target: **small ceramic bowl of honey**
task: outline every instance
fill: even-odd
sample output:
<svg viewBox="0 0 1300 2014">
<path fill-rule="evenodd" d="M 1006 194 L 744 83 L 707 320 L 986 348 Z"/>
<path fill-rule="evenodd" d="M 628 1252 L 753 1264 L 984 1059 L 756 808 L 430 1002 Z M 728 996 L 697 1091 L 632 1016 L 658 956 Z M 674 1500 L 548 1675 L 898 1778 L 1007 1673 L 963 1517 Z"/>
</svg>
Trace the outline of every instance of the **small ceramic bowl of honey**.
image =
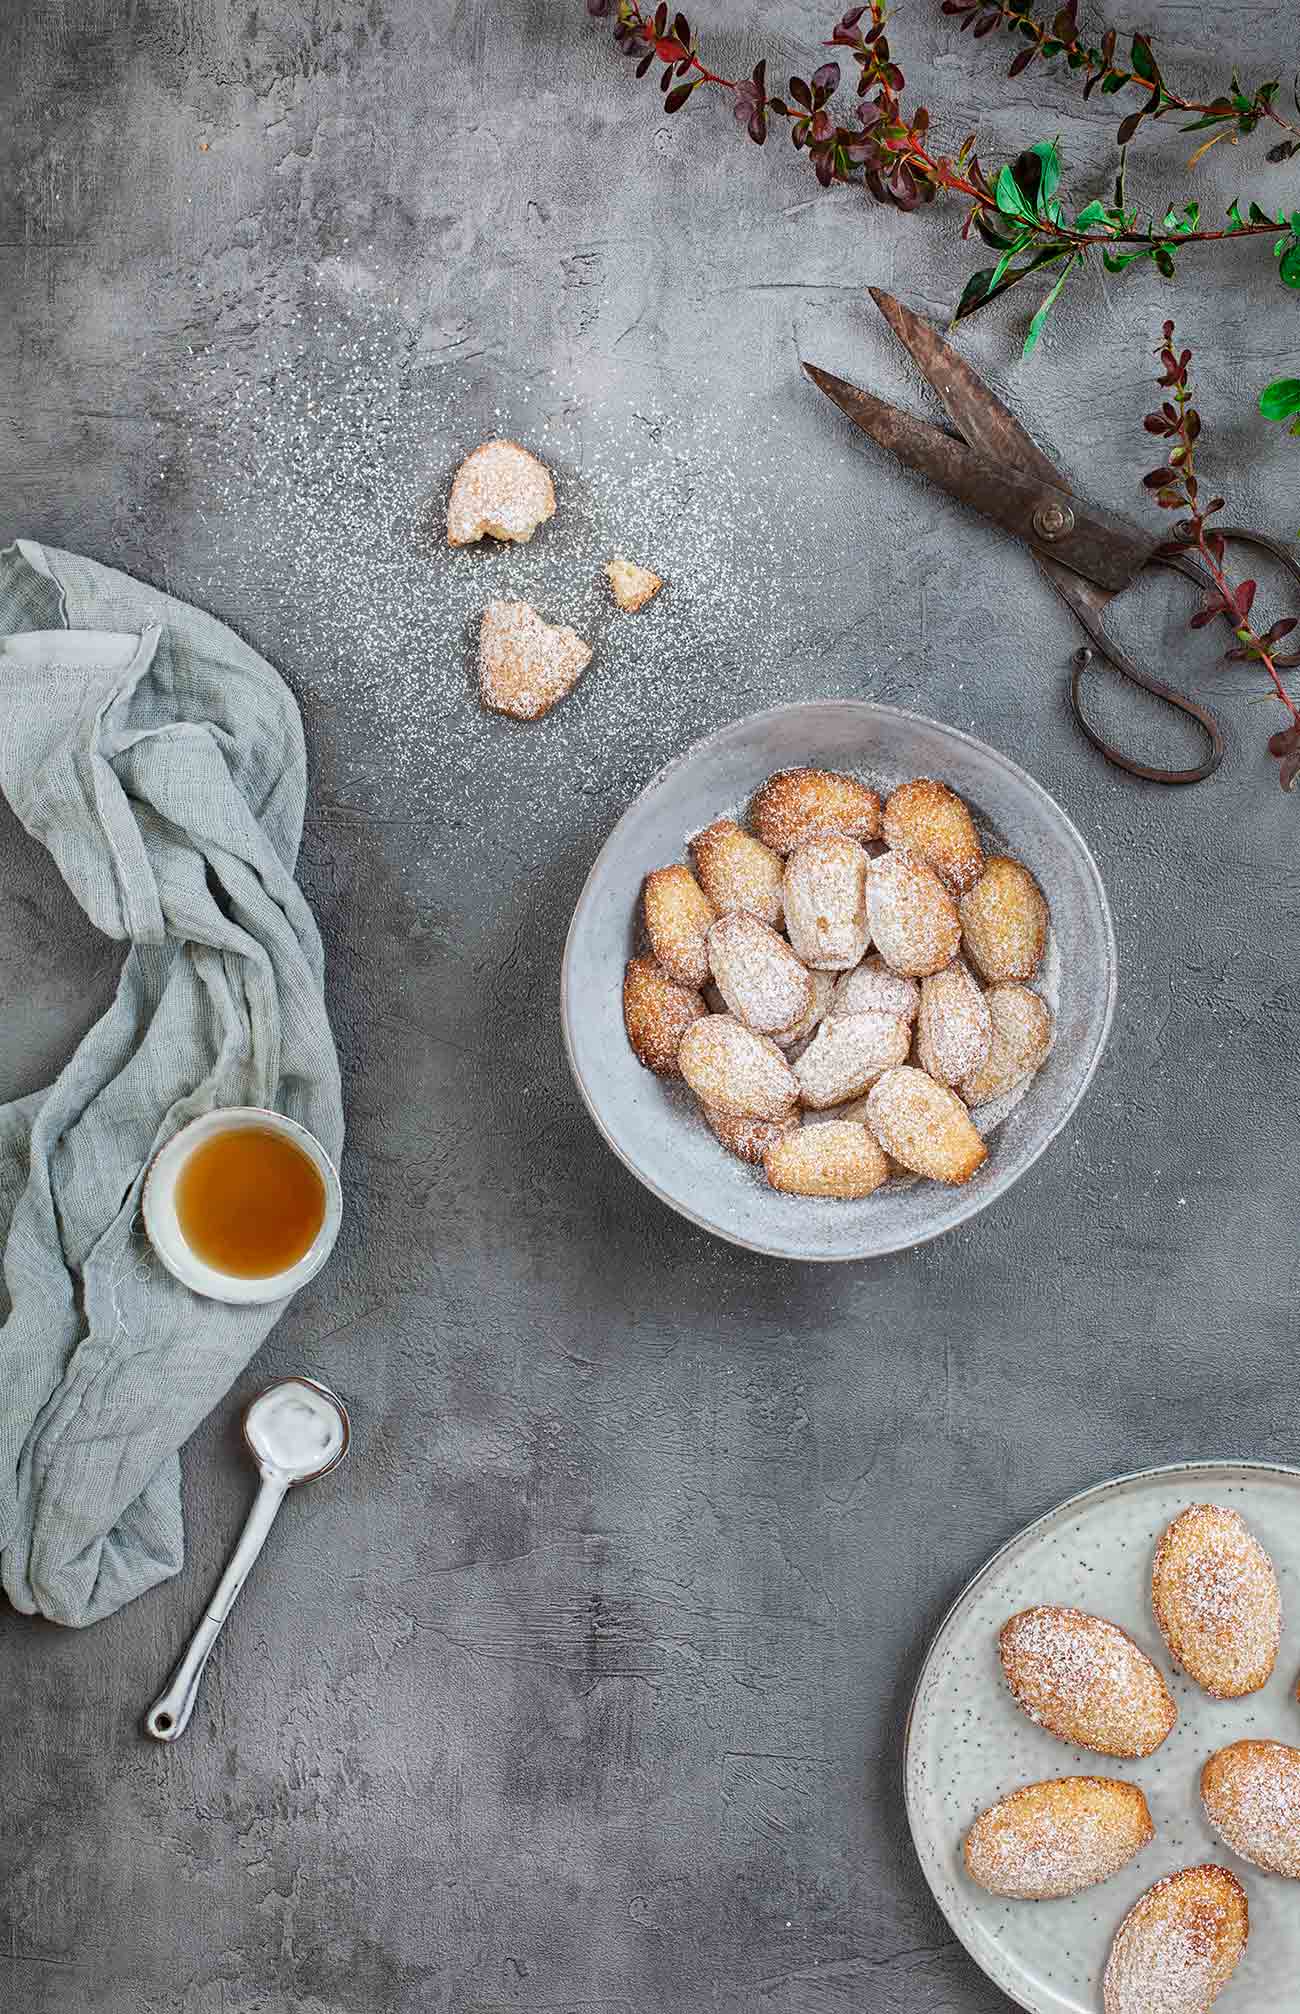
<svg viewBox="0 0 1300 2014">
<path fill-rule="evenodd" d="M 320 1270 L 333 1248 L 341 1221 L 342 1197 L 338 1174 L 323 1147 L 307 1129 L 274 1110 L 249 1107 L 212 1111 L 185 1125 L 155 1157 L 143 1188 L 143 1216 L 150 1242 L 167 1269 L 196 1293 L 230 1303 L 249 1304 L 284 1298 Z"/>
</svg>

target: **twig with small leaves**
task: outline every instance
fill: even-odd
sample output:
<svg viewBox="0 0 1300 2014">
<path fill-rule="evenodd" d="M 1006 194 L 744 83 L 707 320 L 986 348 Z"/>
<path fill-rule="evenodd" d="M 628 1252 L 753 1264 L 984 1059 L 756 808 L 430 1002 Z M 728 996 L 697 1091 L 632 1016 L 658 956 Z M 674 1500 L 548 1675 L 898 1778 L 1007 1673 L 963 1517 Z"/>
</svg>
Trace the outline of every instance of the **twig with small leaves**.
<svg viewBox="0 0 1300 2014">
<path fill-rule="evenodd" d="M 1191 156 L 1191 166 L 1220 141 L 1247 137 L 1265 122 L 1286 136 L 1269 149 L 1266 159 L 1277 164 L 1300 154 L 1300 125 L 1277 110 L 1280 79 L 1263 82 L 1250 91 L 1244 90 L 1234 70 L 1229 91 L 1204 100 L 1184 96 L 1170 85 L 1161 70 L 1149 37 L 1140 31 L 1131 35 L 1127 61 L 1116 59 L 1120 38 L 1114 27 L 1107 30 L 1095 46 L 1079 35 L 1078 0 L 1065 0 L 1049 21 L 1034 15 L 1034 0 L 942 0 L 942 11 L 980 40 L 1001 27 L 1024 38 L 1027 45 L 1014 57 L 1007 75 L 1017 77 L 1036 61 L 1064 57 L 1069 69 L 1082 77 L 1085 102 L 1097 89 L 1105 97 L 1131 88 L 1145 93 L 1147 103 L 1122 118 L 1116 137 L 1121 147 L 1133 140 L 1144 120 L 1192 114 L 1183 132 L 1211 131 Z M 1300 82 L 1292 87 L 1297 109 L 1300 113 Z"/>
<path fill-rule="evenodd" d="M 1258 662 L 1268 673 L 1275 695 L 1290 715 L 1290 724 L 1269 737 L 1268 751 L 1279 760 L 1281 786 L 1289 792 L 1300 773 L 1300 709 L 1288 692 L 1281 673 L 1300 659 L 1278 657 L 1277 645 L 1298 626 L 1300 618 L 1282 618 L 1260 633 L 1249 622 L 1257 585 L 1253 579 L 1234 584 L 1224 571 L 1225 539 L 1208 521 L 1225 507 L 1222 496 L 1202 502 L 1194 462 L 1202 425 L 1189 385 L 1190 348 L 1174 348 L 1175 324 L 1166 320 L 1158 353 L 1163 370 L 1156 383 L 1170 395 L 1143 422 L 1147 432 L 1171 442 L 1165 462 L 1142 478 L 1161 508 L 1188 512 L 1177 528 L 1179 541 L 1198 554 L 1213 584 L 1190 626 L 1199 629 L 1221 616 L 1231 623 L 1237 642 L 1226 654 L 1226 661 Z"/>
<path fill-rule="evenodd" d="M 636 0 L 586 0 L 590 14 L 613 17 L 615 40 L 643 78 L 658 62 L 665 110 L 676 114 L 701 87 L 730 92 L 735 116 L 753 142 L 764 144 L 772 118 L 786 120 L 794 146 L 808 155 L 820 184 L 859 183 L 874 201 L 910 212 L 945 191 L 959 196 L 969 208 L 962 236 L 974 230 L 999 254 L 998 262 L 968 280 L 955 313 L 958 319 L 977 311 L 1043 267 L 1058 267 L 1048 292 L 1030 323 L 1024 351 L 1031 352 L 1067 279 L 1097 253 L 1112 274 L 1149 259 L 1166 278 L 1174 276 L 1176 257 L 1190 247 L 1234 238 L 1272 236 L 1282 284 L 1300 291 L 1300 209 L 1273 215 L 1252 201 L 1245 214 L 1234 199 L 1225 226 L 1203 227 L 1195 201 L 1144 220 L 1125 200 L 1122 163 L 1112 203 L 1093 200 L 1068 219 L 1060 194 L 1061 164 L 1055 143 L 1040 141 L 990 178 L 979 160 L 974 134 L 951 157 L 934 148 L 927 107 L 905 110 L 900 99 L 906 83 L 887 36 L 888 0 L 852 7 L 834 26 L 827 46 L 843 50 L 858 69 L 853 117 L 842 123 L 830 109 L 842 75 L 838 61 L 828 61 L 807 78 L 792 76 L 784 96 L 769 93 L 765 58 L 741 81 L 717 74 L 701 59 L 690 23 L 681 12 L 671 17 L 665 0 L 651 14 Z"/>
</svg>

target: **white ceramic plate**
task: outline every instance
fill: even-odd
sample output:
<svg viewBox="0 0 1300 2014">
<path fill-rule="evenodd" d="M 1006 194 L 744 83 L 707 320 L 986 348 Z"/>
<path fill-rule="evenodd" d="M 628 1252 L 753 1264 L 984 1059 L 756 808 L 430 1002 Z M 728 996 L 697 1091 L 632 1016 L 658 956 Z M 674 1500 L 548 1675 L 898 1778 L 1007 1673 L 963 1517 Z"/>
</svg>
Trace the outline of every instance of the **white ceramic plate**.
<svg viewBox="0 0 1300 2014">
<path fill-rule="evenodd" d="M 1037 2014 L 1096 2014 L 1101 2007 L 1101 1978 L 1115 1930 L 1133 1903 L 1158 1877 L 1209 1860 L 1230 1868 L 1249 1892 L 1250 1934 L 1246 1956 L 1215 2010 L 1227 2014 L 1294 2014 L 1300 2000 L 1300 1885 L 1263 1873 L 1237 1858 L 1208 1826 L 1199 1808 L 1199 1770 L 1212 1752 L 1236 1738 L 1275 1738 L 1300 1746 L 1300 1710 L 1294 1693 L 1300 1656 L 1300 1470 L 1254 1463 L 1187 1463 L 1120 1478 L 1071 1499 L 1027 1529 L 996 1554 L 963 1592 L 939 1630 L 922 1667 L 905 1736 L 905 1794 L 913 1838 L 927 1879 L 954 1932 L 984 1971 L 1020 2006 Z M 1216 1702 L 1171 1668 L 1151 1612 L 1149 1581 L 1155 1540 L 1180 1509 L 1203 1500 L 1239 1510 L 1278 1568 L 1284 1615 L 1282 1646 L 1274 1676 L 1261 1692 L 1236 1702 Z M 1074 1605 L 1109 1618 L 1129 1631 L 1154 1658 L 1170 1682 L 1180 1712 L 1177 1726 L 1154 1756 L 1137 1763 L 1118 1762 L 1066 1745 L 1035 1726 L 1016 1708 L 1000 1671 L 996 1634 L 1010 1614 L 1039 1601 Z M 1116 1877 L 1071 1899 L 1038 1903 L 1005 1901 L 980 1890 L 963 1873 L 960 1842 L 976 1815 L 1003 1794 L 1030 1781 L 1075 1774 L 1114 1775 L 1138 1783 L 1150 1804 L 1157 1839 Z"/>
</svg>

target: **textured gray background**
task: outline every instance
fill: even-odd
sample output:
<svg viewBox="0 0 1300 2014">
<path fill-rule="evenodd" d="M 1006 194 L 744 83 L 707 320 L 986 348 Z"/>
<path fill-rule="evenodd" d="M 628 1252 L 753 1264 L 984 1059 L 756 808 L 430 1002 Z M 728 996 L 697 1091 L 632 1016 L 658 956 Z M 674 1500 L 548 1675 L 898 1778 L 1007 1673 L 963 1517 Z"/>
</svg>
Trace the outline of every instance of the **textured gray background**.
<svg viewBox="0 0 1300 2014">
<path fill-rule="evenodd" d="M 1168 795 L 1109 774 L 1073 732 L 1061 696 L 1072 633 L 1024 558 L 845 435 L 795 377 L 795 345 L 909 400 L 919 394 L 858 289 L 880 280 L 941 313 L 967 269 L 951 209 L 899 221 L 817 187 L 784 142 L 749 150 L 716 105 L 668 122 L 577 4 L 418 0 L 5 0 L 0 28 L 0 487 L 8 529 L 76 547 L 206 602 L 279 662 L 303 702 L 315 774 L 301 872 L 324 929 L 349 1105 L 348 1220 L 335 1264 L 291 1309 L 248 1379 L 305 1366 L 353 1403 L 356 1458 L 285 1516 L 223 1640 L 191 1731 L 173 1752 L 143 1743 L 138 1720 L 200 1608 L 249 1500 L 229 1402 L 187 1450 L 190 1561 L 180 1580 L 84 1636 L 0 1617 L 0 2002 L 41 2014 L 507 2014 L 992 2010 L 1003 2003 L 947 1935 L 916 1870 L 899 1805 L 900 1723 L 926 1637 L 966 1575 L 1023 1521 L 1102 1475 L 1169 1457 L 1235 1452 L 1294 1459 L 1296 817 L 1261 748 L 1272 714 L 1154 592 L 1130 613 L 1227 712 L 1233 749 L 1214 783 Z M 1106 1063 L 1076 1123 L 1012 1195 L 952 1238 L 875 1266 L 803 1270 L 724 1249 L 664 1212 L 602 1149 L 561 1071 L 555 982 L 565 923 L 592 854 L 633 791 L 690 735 L 780 696 L 886 696 L 974 727 L 1056 791 L 1098 852 L 1121 938 L 1121 1007 Z M 401 443 L 435 500 L 454 456 L 496 423 L 568 428 L 555 464 L 575 495 L 581 444 L 637 413 L 689 485 L 700 444 L 729 432 L 738 568 L 770 590 L 758 631 L 704 640 L 653 705 L 624 705 L 598 659 L 581 693 L 539 730 L 478 724 L 465 692 L 463 629 L 430 627 L 428 703 L 399 663 L 394 708 L 350 685 L 346 622 L 310 648 L 311 565 L 287 573 L 223 476 L 223 383 L 280 399 L 286 325 L 313 368 L 377 294 L 403 329 L 395 370 L 436 371 L 444 422 Z M 1077 288 L 1031 365 L 1015 361 L 1026 312 L 1009 302 L 962 339 L 1082 480 L 1138 515 L 1150 357 L 1171 292 L 1150 274 Z M 1207 466 L 1256 524 L 1295 526 L 1297 451 L 1252 415 L 1255 389 L 1298 355 L 1296 309 L 1257 250 L 1203 257 L 1172 297 L 1199 352 Z M 110 994 L 116 963 L 7 813 L 0 824 L 1 1094 L 42 1084 Z M 1006 42 L 973 46 L 916 0 L 895 39 L 950 142 L 978 121 L 990 156 L 1059 130 L 1081 194 L 1104 186 L 1113 120 L 1038 71 L 1008 85 Z M 720 68 L 806 60 L 823 12 L 743 0 L 696 22 Z M 1223 53 L 1211 10 L 1167 0 L 1146 12 L 1172 71 L 1208 87 Z M 1196 177 L 1207 210 L 1241 191 L 1296 202 L 1297 172 L 1265 167 L 1258 145 L 1214 151 Z M 1287 11 L 1258 0 L 1231 10 L 1232 53 L 1253 78 L 1285 67 Z M 1183 187 L 1186 142 L 1166 128 L 1135 151 L 1133 189 L 1154 201 Z"/>
</svg>

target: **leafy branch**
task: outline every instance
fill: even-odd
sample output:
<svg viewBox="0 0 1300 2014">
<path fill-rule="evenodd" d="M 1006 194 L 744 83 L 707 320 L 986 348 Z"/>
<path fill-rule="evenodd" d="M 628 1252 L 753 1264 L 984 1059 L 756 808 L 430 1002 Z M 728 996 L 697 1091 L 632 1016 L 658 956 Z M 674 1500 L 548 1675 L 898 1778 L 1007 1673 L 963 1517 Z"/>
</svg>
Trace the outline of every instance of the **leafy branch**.
<svg viewBox="0 0 1300 2014">
<path fill-rule="evenodd" d="M 903 108 L 904 76 L 886 36 L 887 0 L 851 8 L 834 26 L 828 46 L 843 50 L 857 69 L 854 113 L 842 122 L 830 108 L 842 78 L 839 61 L 827 61 L 809 77 L 791 76 L 784 96 L 769 93 L 764 58 L 744 80 L 712 72 L 699 53 L 690 23 L 681 12 L 671 18 L 663 0 L 652 14 L 636 0 L 586 0 L 589 14 L 614 17 L 614 40 L 644 78 L 658 62 L 665 112 L 676 113 L 703 87 L 731 93 L 735 118 L 754 143 L 765 144 L 772 119 L 786 122 L 795 149 L 806 153 L 822 186 L 857 182 L 873 201 L 910 212 L 944 192 L 959 196 L 967 206 L 963 237 L 974 229 L 1000 258 L 968 280 L 957 309 L 958 318 L 971 314 L 1045 266 L 1058 267 L 1047 294 L 1030 324 L 1024 350 L 1033 350 L 1050 311 L 1070 275 L 1096 255 L 1115 274 L 1144 259 L 1171 278 L 1177 256 L 1189 247 L 1239 237 L 1272 236 L 1282 284 L 1300 291 L 1300 210 L 1274 216 L 1252 201 L 1244 215 L 1234 199 L 1224 226 L 1203 227 L 1196 202 L 1145 219 L 1125 202 L 1122 169 L 1111 204 L 1092 200 L 1068 218 L 1062 194 L 1059 152 L 1052 142 L 1040 142 L 989 178 L 979 159 L 972 134 L 951 157 L 934 148 L 927 107 Z"/>
<path fill-rule="evenodd" d="M 1191 157 L 1191 166 L 1220 141 L 1248 137 L 1265 121 L 1286 136 L 1269 149 L 1266 159 L 1280 163 L 1300 153 L 1300 124 L 1282 115 L 1275 103 L 1281 81 L 1274 78 L 1246 92 L 1234 70 L 1229 91 L 1207 100 L 1191 99 L 1174 90 L 1164 77 L 1148 37 L 1139 31 L 1132 35 L 1127 60 L 1117 60 L 1119 35 L 1109 28 L 1095 46 L 1081 40 L 1078 25 L 1078 0 L 1066 0 L 1049 22 L 1034 14 L 1034 0 L 942 0 L 942 13 L 958 18 L 962 32 L 970 28 L 979 40 L 1001 27 L 1024 38 L 1027 45 L 1014 57 L 1007 75 L 1017 77 L 1036 61 L 1064 57 L 1070 70 L 1082 75 L 1085 101 L 1097 90 L 1105 97 L 1131 88 L 1145 94 L 1147 102 L 1121 119 L 1117 134 L 1118 145 L 1125 146 L 1134 138 L 1144 119 L 1192 114 L 1182 132 L 1211 131 Z M 1300 87 L 1293 87 L 1296 109 L 1300 112 Z"/>
<path fill-rule="evenodd" d="M 1162 343 L 1157 353 L 1164 368 L 1156 383 L 1170 394 L 1158 411 L 1144 417 L 1145 431 L 1171 442 L 1166 461 L 1142 479 L 1162 509 L 1186 509 L 1187 515 L 1178 526 L 1179 542 L 1198 554 L 1213 583 L 1201 607 L 1191 619 L 1191 627 L 1200 629 L 1221 616 L 1231 624 L 1237 644 L 1226 653 L 1226 661 L 1258 662 L 1269 674 L 1275 696 L 1290 714 L 1290 724 L 1269 737 L 1268 751 L 1279 760 L 1281 787 L 1290 791 L 1300 773 L 1300 710 L 1288 692 L 1280 672 L 1300 662 L 1300 657 L 1279 658 L 1276 645 L 1300 625 L 1300 618 L 1283 618 L 1261 633 L 1251 625 L 1250 616 L 1257 586 L 1253 579 L 1234 584 L 1224 571 L 1225 539 L 1208 521 L 1225 507 L 1221 496 L 1202 503 L 1194 462 L 1202 425 L 1189 385 L 1190 349 L 1174 350 L 1174 321 L 1164 323 Z"/>
</svg>

